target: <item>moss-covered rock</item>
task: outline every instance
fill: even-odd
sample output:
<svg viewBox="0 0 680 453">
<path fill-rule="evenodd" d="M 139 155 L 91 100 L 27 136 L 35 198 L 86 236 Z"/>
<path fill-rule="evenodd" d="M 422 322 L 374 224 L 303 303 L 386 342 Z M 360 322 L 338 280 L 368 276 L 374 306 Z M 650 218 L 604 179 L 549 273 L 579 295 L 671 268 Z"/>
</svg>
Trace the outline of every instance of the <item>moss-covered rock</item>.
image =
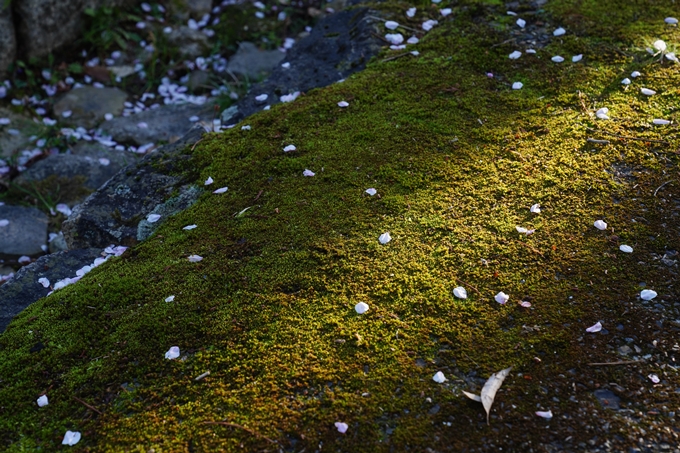
<svg viewBox="0 0 680 453">
<path fill-rule="evenodd" d="M 652 118 L 674 118 L 677 66 L 645 56 L 644 43 L 661 37 L 676 43 L 680 34 L 662 21 L 673 13 L 671 6 L 556 0 L 527 20 L 568 28 L 568 34 L 533 54 L 513 61 L 515 19 L 487 2 L 463 2 L 444 20 L 425 4 L 413 21 L 404 19 L 405 4 L 392 2 L 382 8 L 412 29 L 429 15 L 441 22 L 418 44 L 419 57 L 399 51 L 376 58 L 364 73 L 249 118 L 250 129 L 208 135 L 193 149 L 191 165 L 198 183 L 211 176 L 226 194 L 204 193 L 193 207 L 168 220 L 150 239 L 24 311 L 0 338 L 0 433 L 7 451 L 57 450 L 67 429 L 83 432 L 77 451 L 423 451 L 504 450 L 515 451 L 583 451 L 588 445 L 622 451 L 642 440 L 657 446 L 676 442 L 669 413 L 678 409 L 677 327 L 661 319 L 677 316 L 675 269 L 653 259 L 678 247 L 677 128 L 652 126 Z M 512 365 L 514 370 L 498 393 L 488 427 L 481 405 L 462 396 L 461 390 L 477 391 L 491 373 Z M 617 393 L 626 412 L 604 412 L 591 391 L 606 387 Z M 636 362 L 609 367 L 591 364 L 620 361 L 615 350 L 629 339 L 640 349 Z M 646 307 L 637 297 L 642 282 L 660 295 Z M 582 62 L 554 64 L 551 56 L 584 53 Z M 597 29 L 571 27 L 573 17 L 603 24 Z M 645 74 L 628 88 L 619 81 L 635 69 Z M 551 409 L 555 416 L 549 423 L 533 414 L 538 409 Z M 594 110 L 607 106 L 612 120 L 596 120 Z M 179 360 L 163 359 L 171 345 L 181 348 Z M 584 332 L 598 320 L 606 327 L 599 335 Z M 46 391 L 51 404 L 39 409 L 34 400 Z M 466 286 L 469 298 L 455 299 L 451 289 Z M 504 306 L 493 301 L 500 290 L 511 296 Z M 371 307 L 363 316 L 353 310 L 359 300 Z M 432 381 L 437 370 L 450 379 L 442 385 Z M 609 223 L 606 232 L 592 227 L 597 218 Z M 639 93 L 642 85 L 658 91 L 652 98 Z M 617 250 L 622 242 L 634 248 L 632 256 Z M 345 435 L 336 431 L 335 421 L 350 425 Z M 394 238 L 383 246 L 377 238 L 386 231 Z M 516 226 L 537 230 L 530 236 L 517 233 Z M 45 348 L 31 352 L 37 334 Z M 509 88 L 515 80 L 525 83 L 521 91 Z M 661 379 L 656 386 L 646 377 L 653 372 Z M 528 210 L 540 202 L 541 214 Z"/>
</svg>

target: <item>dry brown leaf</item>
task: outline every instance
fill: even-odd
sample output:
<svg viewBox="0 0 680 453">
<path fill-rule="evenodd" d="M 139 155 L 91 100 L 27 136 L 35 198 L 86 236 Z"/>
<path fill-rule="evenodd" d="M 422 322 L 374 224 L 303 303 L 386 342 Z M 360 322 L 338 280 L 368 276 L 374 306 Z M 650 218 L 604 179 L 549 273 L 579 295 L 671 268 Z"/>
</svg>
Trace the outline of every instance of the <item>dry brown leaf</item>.
<svg viewBox="0 0 680 453">
<path fill-rule="evenodd" d="M 489 424 L 489 420 L 490 410 L 495 398 L 496 393 L 511 370 L 512 366 L 497 373 L 492 374 L 490 378 L 486 382 L 481 392 L 481 401 L 487 414 L 487 424 Z"/>
</svg>

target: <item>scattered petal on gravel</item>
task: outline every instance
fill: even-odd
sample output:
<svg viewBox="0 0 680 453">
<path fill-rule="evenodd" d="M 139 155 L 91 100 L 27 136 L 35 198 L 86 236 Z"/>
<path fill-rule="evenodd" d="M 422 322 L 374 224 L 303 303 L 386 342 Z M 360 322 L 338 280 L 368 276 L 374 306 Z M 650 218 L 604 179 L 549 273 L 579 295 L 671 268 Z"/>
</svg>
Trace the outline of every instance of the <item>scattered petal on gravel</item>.
<svg viewBox="0 0 680 453">
<path fill-rule="evenodd" d="M 536 411 L 535 414 L 540 417 L 550 420 L 553 416 L 552 412 L 549 410 L 547 411 Z"/>
<path fill-rule="evenodd" d="M 564 28 L 560 27 L 555 30 L 554 29 L 553 35 L 557 37 L 557 36 L 561 36 L 565 34 L 566 32 L 566 30 Z"/>
<path fill-rule="evenodd" d="M 601 331 L 603 326 L 602 326 L 601 322 L 598 321 L 597 323 L 590 327 L 585 330 L 590 333 L 595 333 Z"/>
<path fill-rule="evenodd" d="M 48 397 L 45 395 L 41 395 L 37 400 L 37 404 L 39 407 L 43 407 L 49 404 Z"/>
<path fill-rule="evenodd" d="M 649 374 L 648 377 L 654 384 L 658 384 L 660 381 L 658 375 L 654 374 Z"/>
<path fill-rule="evenodd" d="M 289 69 L 291 65 L 290 62 L 286 62 L 281 64 L 281 67 L 285 69 Z"/>
<path fill-rule="evenodd" d="M 171 360 L 178 358 L 180 355 L 180 351 L 179 347 L 176 346 L 172 346 L 165 354 L 165 358 Z"/>
<path fill-rule="evenodd" d="M 157 214 L 149 214 L 147 217 L 147 221 L 150 223 L 154 223 L 158 221 L 161 217 L 161 215 Z"/>
<path fill-rule="evenodd" d="M 607 228 L 607 223 L 601 220 L 598 220 L 594 222 L 594 225 L 597 229 L 602 230 L 606 230 Z"/>
<path fill-rule="evenodd" d="M 641 299 L 647 301 L 651 300 L 657 297 L 658 293 L 653 290 L 648 290 L 646 289 L 641 291 L 640 296 Z"/>
<path fill-rule="evenodd" d="M 552 57 L 551 60 L 556 63 L 560 63 L 564 61 L 564 58 L 561 56 L 557 55 Z"/>
<path fill-rule="evenodd" d="M 338 106 L 344 108 L 344 107 L 348 107 L 349 105 L 349 103 L 345 101 L 341 101 L 337 103 Z"/>
<path fill-rule="evenodd" d="M 520 28 L 524 28 L 526 25 L 526 21 L 520 18 L 518 18 L 516 22 L 516 23 Z"/>
<path fill-rule="evenodd" d="M 646 88 L 641 88 L 641 93 L 645 95 L 650 96 L 656 94 L 656 91 Z"/>
<path fill-rule="evenodd" d="M 447 380 L 444 374 L 440 371 L 439 371 L 433 376 L 433 380 L 438 383 L 442 383 L 446 381 Z"/>
<path fill-rule="evenodd" d="M 523 87 L 523 83 L 521 82 L 514 82 L 512 85 L 512 89 L 514 90 L 518 90 L 522 88 Z"/>
<path fill-rule="evenodd" d="M 537 204 L 532 205 L 530 208 L 530 212 L 537 214 L 541 212 L 540 206 L 541 205 L 537 203 Z"/>
<path fill-rule="evenodd" d="M 168 297 L 165 300 L 165 302 L 173 302 L 175 298 L 175 295 L 172 295 Z"/>
<path fill-rule="evenodd" d="M 583 56 L 582 54 L 577 54 L 579 55 L 574 55 L 572 58 L 572 62 L 578 62 L 582 60 Z"/>
<path fill-rule="evenodd" d="M 50 286 L 50 282 L 47 278 L 43 277 L 38 280 L 38 281 L 44 288 L 48 288 Z"/>
<path fill-rule="evenodd" d="M 365 192 L 371 196 L 374 196 L 377 192 L 377 190 L 373 188 L 369 188 L 368 190 L 367 188 Z"/>
<path fill-rule="evenodd" d="M 198 255 L 190 255 L 188 258 L 189 261 L 193 263 L 199 262 L 203 260 L 203 257 L 202 257 Z"/>
<path fill-rule="evenodd" d="M 453 289 L 453 293 L 455 297 L 462 299 L 467 299 L 467 292 L 465 288 L 463 287 L 457 287 Z"/>
<path fill-rule="evenodd" d="M 339 432 L 343 434 L 347 431 L 348 427 L 349 426 L 345 423 L 341 422 L 335 422 L 335 425 L 338 431 Z"/>
<path fill-rule="evenodd" d="M 625 253 L 631 253 L 633 252 L 633 248 L 627 245 L 620 245 L 619 250 Z"/>
<path fill-rule="evenodd" d="M 228 188 L 229 187 L 223 187 L 218 189 L 212 192 L 215 194 L 221 194 L 227 192 Z"/>
<path fill-rule="evenodd" d="M 384 245 L 385 244 L 389 243 L 392 239 L 389 233 L 390 232 L 386 232 L 379 236 L 379 242 Z"/>
<path fill-rule="evenodd" d="M 509 295 L 508 295 L 503 292 L 499 292 L 494 298 L 496 302 L 497 302 L 500 304 L 506 304 L 509 299 Z"/>
<path fill-rule="evenodd" d="M 295 145 L 290 144 L 283 148 L 284 153 L 285 152 L 289 152 L 294 151 L 297 149 Z"/>
<path fill-rule="evenodd" d="M 658 125 L 667 125 L 671 123 L 669 120 L 661 119 L 654 119 L 653 122 L 653 124 Z"/>
<path fill-rule="evenodd" d="M 315 173 L 312 171 L 308 169 L 305 169 L 303 173 L 303 176 L 307 177 L 311 177 L 315 176 Z"/>
<path fill-rule="evenodd" d="M 360 302 L 355 305 L 355 310 L 358 314 L 362 314 L 368 311 L 369 309 L 369 305 L 363 302 Z"/>
<path fill-rule="evenodd" d="M 517 51 L 514 51 L 508 56 L 509 58 L 514 60 L 520 58 L 522 54 L 522 52 L 515 50 Z"/>
<path fill-rule="evenodd" d="M 65 445 L 72 446 L 78 443 L 81 438 L 81 433 L 76 431 L 76 432 L 71 431 L 67 430 L 64 436 L 62 443 L 62 445 Z"/>
<path fill-rule="evenodd" d="M 195 224 L 191 224 L 193 225 L 188 225 L 184 227 L 183 226 L 183 230 L 191 230 L 197 228 L 197 225 Z"/>
</svg>

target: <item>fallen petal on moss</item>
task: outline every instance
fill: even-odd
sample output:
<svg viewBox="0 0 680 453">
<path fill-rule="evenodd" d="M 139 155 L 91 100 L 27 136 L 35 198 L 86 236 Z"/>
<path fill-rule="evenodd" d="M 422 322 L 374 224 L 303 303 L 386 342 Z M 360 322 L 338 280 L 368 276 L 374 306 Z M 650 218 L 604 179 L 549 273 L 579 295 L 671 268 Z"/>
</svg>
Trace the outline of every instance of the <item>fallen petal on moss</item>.
<svg viewBox="0 0 680 453">
<path fill-rule="evenodd" d="M 506 304 L 509 299 L 509 295 L 508 295 L 503 292 L 498 292 L 500 293 L 496 294 L 494 298 L 496 302 L 497 302 L 500 304 Z"/>
<path fill-rule="evenodd" d="M 560 63 L 564 61 L 564 58 L 561 56 L 557 55 L 552 57 L 551 60 L 556 63 Z"/>
<path fill-rule="evenodd" d="M 213 183 L 214 181 L 212 177 L 208 177 L 206 181 L 205 180 L 204 185 L 209 185 Z"/>
<path fill-rule="evenodd" d="M 398 23 L 395 21 L 386 21 L 385 23 L 385 27 L 390 30 L 394 30 L 399 27 L 399 23 Z"/>
<path fill-rule="evenodd" d="M 172 346 L 165 354 L 165 358 L 169 360 L 177 359 L 180 355 L 180 351 L 179 347 L 175 346 Z"/>
<path fill-rule="evenodd" d="M 514 90 L 518 90 L 522 88 L 523 87 L 523 83 L 521 82 L 514 82 L 512 85 L 512 89 Z"/>
<path fill-rule="evenodd" d="M 297 149 L 295 145 L 290 144 L 283 148 L 284 153 L 285 152 L 289 152 L 294 151 Z"/>
<path fill-rule="evenodd" d="M 454 296 L 461 299 L 467 299 L 468 296 L 467 293 L 466 289 L 463 287 L 455 287 L 453 291 Z"/>
<path fill-rule="evenodd" d="M 48 397 L 45 395 L 41 395 L 37 400 L 37 404 L 39 407 L 43 407 L 49 404 Z"/>
<path fill-rule="evenodd" d="M 537 214 L 541 212 L 540 206 L 541 205 L 537 203 L 537 204 L 532 205 L 530 208 L 530 212 Z"/>
<path fill-rule="evenodd" d="M 549 420 L 553 418 L 553 414 L 552 414 L 551 410 L 547 410 L 549 411 L 536 411 L 535 413 L 536 415 L 545 419 Z"/>
<path fill-rule="evenodd" d="M 609 119 L 608 115 L 609 109 L 605 107 L 603 107 L 596 111 L 596 117 L 600 119 L 608 120 Z"/>
<path fill-rule="evenodd" d="M 379 236 L 379 242 L 384 245 L 385 244 L 389 243 L 392 239 L 389 233 L 390 232 L 386 232 Z"/>
<path fill-rule="evenodd" d="M 308 169 L 305 169 L 303 173 L 303 176 L 307 177 L 311 177 L 315 176 L 315 173 Z"/>
<path fill-rule="evenodd" d="M 596 220 L 593 225 L 598 229 L 601 230 L 606 230 L 607 228 L 607 223 L 601 220 Z"/>
<path fill-rule="evenodd" d="M 362 314 L 368 311 L 369 309 L 369 305 L 363 302 L 360 302 L 355 305 L 355 310 L 358 314 Z"/>
<path fill-rule="evenodd" d="M 572 62 L 578 62 L 582 60 L 583 56 L 582 54 L 579 54 L 572 57 Z"/>
<path fill-rule="evenodd" d="M 590 327 L 586 329 L 587 332 L 592 333 L 600 332 L 601 331 L 603 326 L 602 326 L 601 322 L 598 321 L 597 323 Z"/>
<path fill-rule="evenodd" d="M 371 196 L 374 196 L 377 192 L 378 191 L 374 188 L 369 188 L 368 190 L 367 188 L 365 192 Z"/>
<path fill-rule="evenodd" d="M 199 262 L 203 260 L 203 257 L 202 257 L 198 255 L 190 255 L 188 258 L 189 261 L 193 263 Z"/>
<path fill-rule="evenodd" d="M 72 446 L 78 443 L 81 438 L 81 433 L 79 432 L 73 432 L 69 430 L 67 430 L 64 436 L 62 443 L 62 445 L 67 445 Z"/>
<path fill-rule="evenodd" d="M 340 422 L 335 422 L 335 425 L 338 431 L 339 432 L 344 434 L 347 430 L 348 429 L 348 425 L 346 423 Z"/>
<path fill-rule="evenodd" d="M 349 103 L 345 101 L 339 101 L 337 105 L 342 108 L 348 107 L 349 105 Z"/>
<path fill-rule="evenodd" d="M 173 302 L 175 298 L 175 295 L 172 295 L 168 297 L 165 300 L 165 302 Z"/>
<path fill-rule="evenodd" d="M 212 192 L 215 194 L 220 194 L 224 193 L 228 191 L 228 187 L 223 187 L 218 189 Z"/>
<path fill-rule="evenodd" d="M 516 22 L 516 23 L 520 28 L 524 28 L 526 25 L 526 21 L 520 18 L 518 18 Z"/>
<path fill-rule="evenodd" d="M 447 380 L 444 374 L 440 371 L 439 371 L 433 376 L 433 380 L 438 383 L 442 383 L 446 381 Z"/>
<path fill-rule="evenodd" d="M 657 297 L 658 293 L 653 290 L 648 290 L 646 289 L 641 291 L 640 296 L 641 299 L 647 301 L 651 300 Z"/>
<path fill-rule="evenodd" d="M 197 225 L 195 224 L 191 224 L 193 225 L 188 225 L 184 227 L 183 226 L 183 230 L 191 230 L 197 228 Z"/>
<path fill-rule="evenodd" d="M 557 36 L 561 36 L 565 34 L 566 32 L 566 30 L 564 28 L 560 27 L 555 30 L 554 29 L 553 35 L 557 37 Z"/>
<path fill-rule="evenodd" d="M 518 51 L 513 51 L 512 53 L 508 55 L 508 58 L 514 60 L 520 58 L 522 54 L 522 52 Z"/>
<path fill-rule="evenodd" d="M 654 374 L 649 374 L 648 377 L 654 384 L 658 384 L 660 381 L 658 375 Z"/>
<path fill-rule="evenodd" d="M 656 91 L 646 88 L 641 88 L 641 93 L 648 96 L 651 96 L 656 94 Z"/>
<path fill-rule="evenodd" d="M 620 245 L 619 250 L 625 253 L 631 253 L 633 252 L 633 248 L 627 245 Z"/>
<path fill-rule="evenodd" d="M 658 125 L 667 125 L 671 123 L 671 121 L 663 119 L 654 119 L 653 122 L 653 124 Z"/>
</svg>

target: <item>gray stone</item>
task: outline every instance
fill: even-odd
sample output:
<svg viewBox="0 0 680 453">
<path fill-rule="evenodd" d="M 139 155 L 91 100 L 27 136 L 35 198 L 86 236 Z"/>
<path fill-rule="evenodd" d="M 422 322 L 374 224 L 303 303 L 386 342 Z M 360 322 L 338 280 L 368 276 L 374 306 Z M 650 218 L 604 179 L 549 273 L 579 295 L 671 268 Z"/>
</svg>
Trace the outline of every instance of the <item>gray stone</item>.
<svg viewBox="0 0 680 453">
<path fill-rule="evenodd" d="M 11 156 L 15 151 L 19 151 L 32 147 L 29 140 L 29 136 L 38 135 L 46 128 L 41 124 L 37 123 L 31 119 L 0 106 L 0 118 L 8 118 L 11 124 L 5 125 L 0 125 L 0 158 Z"/>
<path fill-rule="evenodd" d="M 47 288 L 37 281 L 42 278 L 47 278 L 53 284 L 62 279 L 75 277 L 77 270 L 91 263 L 102 254 L 100 249 L 79 250 L 65 251 L 41 257 L 35 262 L 21 268 L 13 277 L 0 287 L 0 333 L 5 330 L 13 318 L 32 303 L 45 296 L 52 290 Z"/>
<path fill-rule="evenodd" d="M 171 216 L 185 210 L 196 202 L 198 198 L 204 191 L 194 186 L 189 186 L 179 195 L 170 199 L 154 208 L 150 213 L 161 215 L 161 217 L 157 222 L 151 223 L 144 218 L 139 222 L 137 232 L 137 240 L 141 242 L 145 240 L 152 235 L 155 230 Z"/>
<path fill-rule="evenodd" d="M 171 4 L 173 15 L 182 22 L 185 22 L 190 16 L 199 19 L 205 14 L 209 14 L 212 9 L 212 0 L 174 0 Z"/>
<path fill-rule="evenodd" d="M 167 35 L 168 42 L 173 46 L 177 47 L 180 53 L 183 58 L 194 59 L 204 54 L 209 50 L 210 46 L 207 36 L 200 31 L 191 29 L 187 26 L 180 26 Z"/>
<path fill-rule="evenodd" d="M 59 154 L 51 155 L 35 163 L 15 179 L 14 183 L 24 186 L 29 186 L 33 183 L 46 180 L 47 178 L 54 177 L 55 181 L 60 179 L 69 180 L 82 176 L 84 180 L 82 186 L 90 191 L 96 190 L 123 168 L 137 160 L 136 155 L 127 152 L 111 151 L 97 144 L 82 142 L 76 146 L 74 154 Z M 71 192 L 61 192 L 59 201 L 70 205 L 81 202 L 87 195 L 87 191 L 76 190 Z"/>
<path fill-rule="evenodd" d="M 63 233 L 59 232 L 57 236 L 50 240 L 48 245 L 50 253 L 55 253 L 68 250 L 68 246 L 67 245 Z"/>
<path fill-rule="evenodd" d="M 48 216 L 36 208 L 17 206 L 4 205 L 0 207 L 0 221 L 5 220 L 9 221 L 8 225 L 4 226 L 0 226 L 0 254 L 15 255 L 37 255 L 43 253 L 41 246 L 47 244 L 47 234 Z"/>
<path fill-rule="evenodd" d="M 203 105 L 186 104 L 180 105 L 164 105 L 159 108 L 146 111 L 126 117 L 118 117 L 101 125 L 102 131 L 111 136 L 116 142 L 138 145 L 142 145 L 150 143 L 167 142 L 173 142 L 188 132 L 194 124 L 189 118 L 196 116 L 202 121 L 212 121 L 214 114 L 214 106 L 211 102 Z M 139 127 L 140 123 L 145 123 L 147 127 Z"/>
<path fill-rule="evenodd" d="M 16 42 L 15 33 L 11 10 L 8 3 L 4 2 L 0 2 L 0 77 L 5 77 L 8 67 L 14 60 L 16 53 Z"/>
<path fill-rule="evenodd" d="M 179 140 L 171 144 L 166 145 L 147 155 L 138 163 L 121 171 L 74 209 L 70 217 L 63 223 L 62 228 L 69 249 L 97 247 L 105 247 L 113 243 L 123 245 L 133 245 L 137 243 L 138 223 L 160 205 L 166 202 L 174 192 L 185 193 L 198 175 L 178 175 L 176 169 L 179 164 L 190 157 L 183 153 L 187 148 L 198 141 L 205 131 L 202 127 L 195 127 Z"/>
<path fill-rule="evenodd" d="M 93 128 L 103 121 L 106 114 L 110 113 L 117 117 L 122 113 L 127 97 L 127 93 L 116 88 L 98 88 L 87 86 L 74 89 L 64 95 L 55 103 L 54 108 L 55 115 L 59 117 L 60 121 L 72 126 L 82 126 L 89 129 Z M 72 115 L 67 118 L 63 118 L 62 113 L 65 111 L 71 111 Z"/>
<path fill-rule="evenodd" d="M 227 66 L 227 70 L 239 76 L 254 80 L 260 79 L 270 73 L 287 55 L 282 52 L 277 50 L 269 51 L 258 49 L 256 45 L 250 42 L 241 42 L 239 46 L 238 50 L 234 56 L 230 59 Z"/>
<path fill-rule="evenodd" d="M 594 391 L 594 394 L 602 406 L 604 409 L 620 410 L 620 398 L 611 391 L 607 389 L 599 389 Z"/>
<path fill-rule="evenodd" d="M 188 82 L 187 83 L 187 87 L 193 92 L 204 90 L 210 88 L 209 84 L 210 80 L 210 75 L 208 72 L 200 70 L 195 70 L 190 73 Z"/>
</svg>

